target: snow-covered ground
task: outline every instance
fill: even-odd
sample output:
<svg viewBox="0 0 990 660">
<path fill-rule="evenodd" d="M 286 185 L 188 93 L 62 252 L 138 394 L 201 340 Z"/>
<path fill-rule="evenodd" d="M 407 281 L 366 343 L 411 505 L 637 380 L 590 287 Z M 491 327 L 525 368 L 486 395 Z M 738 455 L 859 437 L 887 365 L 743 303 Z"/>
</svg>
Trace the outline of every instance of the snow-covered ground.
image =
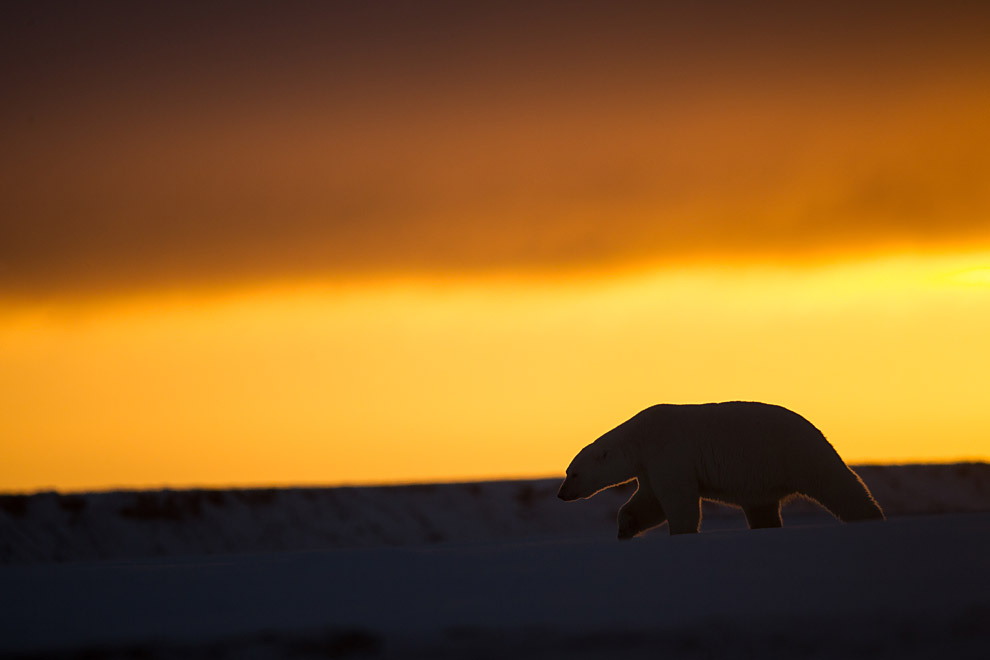
<svg viewBox="0 0 990 660">
<path fill-rule="evenodd" d="M 802 502 L 784 509 L 784 529 L 748 531 L 738 512 L 706 506 L 703 534 L 671 537 L 662 529 L 625 543 L 614 540 L 614 512 L 629 493 L 606 492 L 587 501 L 565 504 L 553 497 L 557 480 L 377 488 L 119 493 L 60 496 L 48 494 L 0 499 L 0 535 L 6 564 L 0 567 L 0 656 L 193 658 L 460 657 L 484 658 L 739 657 L 984 658 L 990 638 L 990 465 L 858 468 L 889 516 L 887 522 L 841 525 Z"/>
<path fill-rule="evenodd" d="M 54 493 L 0 496 L 0 564 L 36 562 L 99 560 L 162 556 L 276 552 L 341 548 L 568 538 L 614 538 L 616 511 L 635 489 L 633 484 L 607 490 L 586 501 L 563 503 L 554 496 L 561 479 L 532 480 L 386 487 L 118 492 L 64 495 Z M 860 466 L 856 468 L 888 516 L 990 511 L 990 463 L 944 465 Z M 702 531 L 745 527 L 745 521 L 738 509 L 705 503 Z M 812 502 L 794 501 L 783 508 L 784 524 L 809 523 L 838 524 Z"/>
</svg>

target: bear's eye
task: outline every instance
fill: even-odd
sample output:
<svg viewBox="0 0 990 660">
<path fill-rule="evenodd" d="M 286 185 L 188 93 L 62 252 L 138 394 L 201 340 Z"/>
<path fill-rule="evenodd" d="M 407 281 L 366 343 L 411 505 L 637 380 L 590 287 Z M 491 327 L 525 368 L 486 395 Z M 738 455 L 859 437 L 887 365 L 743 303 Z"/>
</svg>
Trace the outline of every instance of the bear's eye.
<svg viewBox="0 0 990 660">
<path fill-rule="evenodd" d="M 604 451 L 606 452 L 603 452 L 600 458 L 600 460 L 606 460 L 608 456 L 608 451 Z"/>
</svg>

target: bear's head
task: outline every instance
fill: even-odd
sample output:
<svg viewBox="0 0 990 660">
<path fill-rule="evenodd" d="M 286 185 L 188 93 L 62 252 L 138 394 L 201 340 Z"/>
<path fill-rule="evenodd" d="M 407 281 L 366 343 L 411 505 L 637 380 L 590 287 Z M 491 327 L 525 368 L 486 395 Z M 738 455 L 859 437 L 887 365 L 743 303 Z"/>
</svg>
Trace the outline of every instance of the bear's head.
<svg viewBox="0 0 990 660">
<path fill-rule="evenodd" d="M 566 502 L 590 497 L 602 490 L 635 479 L 635 470 L 626 450 L 607 435 L 601 438 L 580 451 L 567 468 L 565 478 L 558 492 L 558 497 Z"/>
</svg>

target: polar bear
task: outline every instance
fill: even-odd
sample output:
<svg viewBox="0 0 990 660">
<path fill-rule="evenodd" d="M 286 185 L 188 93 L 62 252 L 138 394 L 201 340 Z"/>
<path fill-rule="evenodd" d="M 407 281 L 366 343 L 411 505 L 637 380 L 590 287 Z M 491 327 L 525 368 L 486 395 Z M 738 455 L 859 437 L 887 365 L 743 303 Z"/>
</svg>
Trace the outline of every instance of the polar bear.
<svg viewBox="0 0 990 660">
<path fill-rule="evenodd" d="M 780 503 L 793 495 L 803 495 L 817 501 L 843 522 L 883 519 L 884 514 L 861 479 L 841 459 L 821 432 L 803 417 L 781 406 L 755 402 L 727 402 L 689 405 L 660 404 L 646 409 L 582 449 L 569 465 L 557 496 L 566 501 L 588 498 L 603 489 L 637 479 L 639 488 L 620 510 L 618 521 L 620 538 L 628 538 L 668 521 L 671 534 L 693 533 L 699 530 L 701 497 L 742 507 L 751 528 L 780 527 Z"/>
<path fill-rule="evenodd" d="M 617 515 L 617 536 L 620 541 L 630 539 L 644 532 L 664 524 L 667 520 L 667 516 L 653 492 L 651 487 L 647 485 L 647 479 L 645 475 L 638 483 L 638 488 L 620 509 Z"/>
</svg>

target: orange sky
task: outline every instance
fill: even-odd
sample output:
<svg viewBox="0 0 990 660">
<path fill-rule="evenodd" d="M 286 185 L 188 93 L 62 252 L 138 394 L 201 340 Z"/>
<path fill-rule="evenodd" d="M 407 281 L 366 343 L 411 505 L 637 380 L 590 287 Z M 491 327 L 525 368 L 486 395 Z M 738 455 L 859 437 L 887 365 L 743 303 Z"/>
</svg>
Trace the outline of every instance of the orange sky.
<svg viewBox="0 0 990 660">
<path fill-rule="evenodd" d="M 813 419 L 849 461 L 990 459 L 990 412 L 986 405 L 990 326 L 990 10 L 981 3 L 729 3 L 397 3 L 172 3 L 161 5 L 32 3 L 0 9 L 0 79 L 8 99 L 0 113 L 0 490 L 129 486 L 371 482 L 521 476 L 560 473 L 576 449 L 649 403 L 761 398 L 790 406 Z"/>
</svg>

